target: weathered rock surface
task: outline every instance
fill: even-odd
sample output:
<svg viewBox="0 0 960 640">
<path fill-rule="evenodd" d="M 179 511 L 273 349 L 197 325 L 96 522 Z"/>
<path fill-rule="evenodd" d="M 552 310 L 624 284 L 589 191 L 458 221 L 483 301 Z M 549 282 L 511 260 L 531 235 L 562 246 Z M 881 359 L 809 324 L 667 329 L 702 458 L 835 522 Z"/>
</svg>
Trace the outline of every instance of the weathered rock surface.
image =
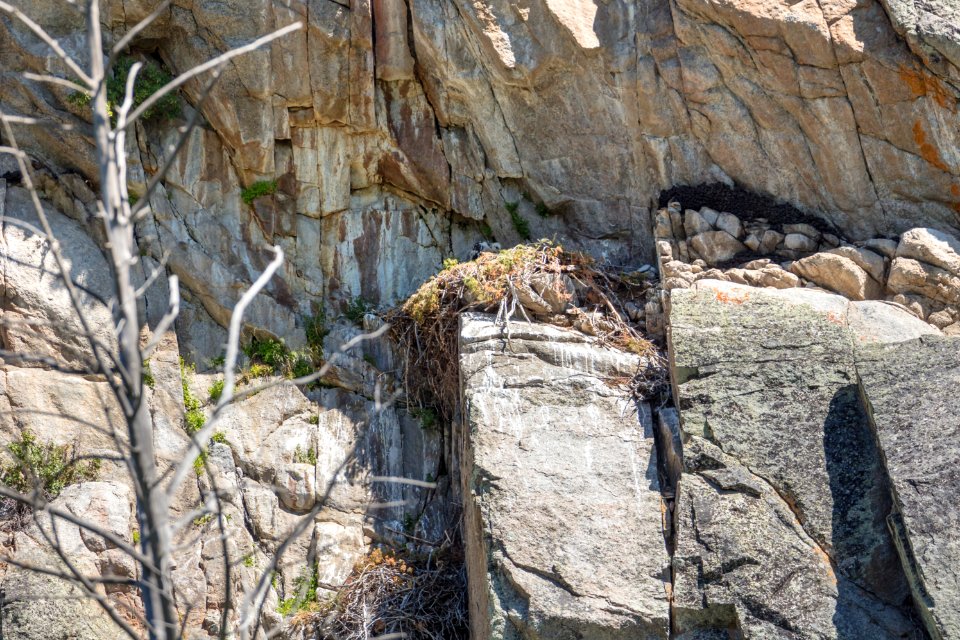
<svg viewBox="0 0 960 640">
<path fill-rule="evenodd" d="M 918 339 L 892 344 L 862 346 L 857 361 L 860 386 L 892 487 L 894 509 L 890 517 L 890 526 L 909 580 L 914 600 L 932 639 L 960 637 L 960 541 L 957 535 L 960 524 L 956 498 L 960 489 L 960 452 L 955 445 L 960 437 L 960 423 L 957 391 L 960 387 L 960 338 L 925 336 Z"/>
<path fill-rule="evenodd" d="M 882 286 L 852 259 L 832 253 L 819 253 L 797 261 L 790 266 L 792 272 L 824 288 L 842 295 L 852 300 L 866 300 L 879 298 L 882 294 Z"/>
<path fill-rule="evenodd" d="M 145 224 L 140 239 L 154 258 L 171 251 L 170 264 L 218 323 L 242 286 L 264 267 L 266 244 L 279 243 L 289 255 L 283 285 L 275 284 L 251 310 L 251 323 L 277 335 L 293 335 L 312 298 L 346 300 L 359 295 L 389 304 L 404 296 L 450 253 L 462 257 L 480 237 L 481 219 L 505 243 L 520 239 L 505 205 L 514 202 L 534 234 L 621 258 L 635 251 L 651 259 L 653 243 L 646 221 L 652 199 L 668 185 L 731 182 L 781 198 L 828 217 L 853 239 L 896 234 L 916 225 L 960 229 L 960 161 L 957 128 L 956 8 L 945 2 L 919 5 L 906 0 L 792 4 L 743 1 L 717 6 L 697 0 L 659 1 L 641 8 L 623 0 L 598 6 L 573 0 L 537 0 L 520 10 L 504 0 L 417 0 L 404 9 L 389 2 L 228 2 L 173 7 L 134 43 L 134 50 L 155 51 L 174 73 L 278 26 L 302 19 L 307 28 L 231 64 L 201 111 L 209 127 L 197 131 L 153 204 L 157 225 Z M 3 23 L 8 52 L 1 98 L 7 111 L 82 125 L 84 111 L 67 100 L 70 90 L 11 79 L 16 72 L 60 70 L 45 46 L 18 23 Z M 86 206 L 83 179 L 96 179 L 89 140 L 75 133 L 52 135 L 52 129 L 30 129 L 21 140 L 57 174 L 76 174 L 59 186 L 61 200 Z M 130 144 L 134 192 L 161 162 L 173 131 L 169 122 L 140 126 Z M 83 17 L 48 0 L 26 7 L 81 62 L 88 54 L 78 35 Z M 147 13 L 152 2 L 110 0 L 103 15 L 109 37 L 118 37 Z M 277 179 L 277 194 L 246 206 L 239 190 L 259 179 Z M 192 80 L 182 91 L 188 112 L 203 84 Z M 537 216 L 540 205 L 554 215 Z M 188 278 L 201 269 L 207 279 Z"/>
<path fill-rule="evenodd" d="M 667 638 L 669 633 L 668 558 L 661 525 L 661 502 L 649 409 L 640 405 L 638 421 L 621 390 L 607 383 L 608 378 L 631 377 L 641 361 L 635 356 L 594 346 L 581 334 L 544 325 L 511 323 L 509 346 L 490 316 L 468 314 L 462 318 L 460 341 L 462 384 L 466 416 L 462 475 L 473 638 Z"/>
<path fill-rule="evenodd" d="M 857 389 L 856 343 L 912 338 L 919 331 L 937 331 L 892 304 L 851 302 L 839 296 L 805 289 L 759 289 L 713 281 L 700 281 L 692 288 L 671 293 L 669 328 L 675 395 L 681 416 L 685 469 L 677 511 L 678 550 L 675 559 L 675 615 L 691 628 L 739 626 L 757 633 L 776 633 L 770 623 L 798 633 L 798 637 L 843 638 L 865 633 L 896 639 L 913 627 L 903 607 L 908 586 L 885 520 L 893 507 L 886 472 Z M 898 339 L 895 333 L 905 326 L 912 333 Z M 805 597 L 783 597 L 794 589 Z M 708 585 L 697 581 L 698 570 Z"/>
</svg>

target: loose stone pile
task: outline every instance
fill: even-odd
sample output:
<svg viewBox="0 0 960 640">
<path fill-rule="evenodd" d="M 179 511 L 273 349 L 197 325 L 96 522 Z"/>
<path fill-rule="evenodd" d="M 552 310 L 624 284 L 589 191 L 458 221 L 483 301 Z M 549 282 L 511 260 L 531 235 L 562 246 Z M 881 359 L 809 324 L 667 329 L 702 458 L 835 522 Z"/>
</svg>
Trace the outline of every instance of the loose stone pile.
<svg viewBox="0 0 960 640">
<path fill-rule="evenodd" d="M 680 203 L 673 201 L 656 215 L 655 227 L 663 290 L 688 288 L 696 281 L 705 279 L 720 280 L 759 287 L 786 288 L 803 287 L 822 288 L 842 295 L 852 300 L 885 300 L 902 305 L 919 318 L 952 335 L 960 335 L 960 239 L 943 231 L 927 228 L 911 228 L 898 239 L 876 238 L 852 244 L 826 230 L 826 226 L 816 221 L 808 223 L 777 224 L 763 218 L 743 219 L 731 213 L 715 211 L 707 207 L 683 210 Z"/>
</svg>

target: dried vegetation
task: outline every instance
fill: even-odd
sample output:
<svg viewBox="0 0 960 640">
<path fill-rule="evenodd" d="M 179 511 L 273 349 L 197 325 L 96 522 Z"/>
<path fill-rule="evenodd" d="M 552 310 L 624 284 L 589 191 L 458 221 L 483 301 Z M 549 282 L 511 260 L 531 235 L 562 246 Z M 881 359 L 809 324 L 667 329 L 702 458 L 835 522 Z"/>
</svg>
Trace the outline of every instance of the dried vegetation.
<svg viewBox="0 0 960 640">
<path fill-rule="evenodd" d="M 468 638 L 466 581 L 462 558 L 434 558 L 419 562 L 399 557 L 388 551 L 375 549 L 355 567 L 344 586 L 331 599 L 299 612 L 292 621 L 293 628 L 301 630 L 303 637 L 325 640 L 357 640 L 380 637 L 402 637 L 411 640 L 455 640 Z"/>
<path fill-rule="evenodd" d="M 459 399 L 457 339 L 459 316 L 464 311 L 495 312 L 509 333 L 509 321 L 514 320 L 538 321 L 576 329 L 596 337 L 598 344 L 615 347 L 643 356 L 644 365 L 629 386 L 638 397 L 649 399 L 662 394 L 666 387 L 666 367 L 661 351 L 630 322 L 624 304 L 626 300 L 641 299 L 653 285 L 640 274 L 604 267 L 582 253 L 565 251 L 562 247 L 543 241 L 521 245 L 496 253 L 482 253 L 473 261 L 462 263 L 447 261 L 443 270 L 425 284 L 387 318 L 406 360 L 405 384 L 411 404 L 434 408 L 445 422 L 453 419 Z"/>
</svg>

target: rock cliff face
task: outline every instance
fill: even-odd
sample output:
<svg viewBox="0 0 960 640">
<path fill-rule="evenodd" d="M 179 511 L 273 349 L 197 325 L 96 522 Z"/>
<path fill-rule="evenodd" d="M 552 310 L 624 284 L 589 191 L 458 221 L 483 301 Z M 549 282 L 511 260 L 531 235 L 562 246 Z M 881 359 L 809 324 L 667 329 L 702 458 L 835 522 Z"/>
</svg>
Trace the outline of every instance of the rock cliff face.
<svg viewBox="0 0 960 640">
<path fill-rule="evenodd" d="M 231 63 L 202 112 L 207 126 L 196 133 L 152 205 L 157 215 L 140 233 L 145 250 L 155 257 L 171 251 L 170 268 L 195 291 L 194 302 L 221 323 L 238 286 L 264 265 L 263 245 L 280 242 L 290 257 L 282 281 L 252 311 L 255 325 L 278 335 L 290 335 L 309 300 L 363 297 L 387 303 L 405 296 L 448 254 L 463 256 L 479 236 L 482 220 L 502 243 L 520 239 L 505 205 L 516 203 L 535 236 L 553 236 L 618 259 L 654 253 L 648 218 L 658 192 L 673 185 L 726 181 L 781 198 L 832 221 L 854 239 L 898 233 L 912 226 L 960 227 L 960 133 L 957 128 L 956 8 L 949 3 L 915 5 L 907 0 L 785 3 L 756 2 L 537 0 L 521 7 L 507 1 L 415 0 L 408 2 L 210 2 L 177 2 L 135 45 L 158 56 L 175 72 L 273 28 L 301 19 L 308 26 L 272 47 Z M 16 80 L 16 72 L 57 70 L 43 46 L 23 30 L 4 22 L 4 109 L 80 124 L 82 110 L 66 101 L 67 90 Z M 79 135 L 52 136 L 42 130 L 26 137 L 29 147 L 54 171 L 94 180 L 89 140 Z M 27 8 L 81 59 L 86 55 L 76 34 L 81 19 L 45 0 Z M 148 125 L 130 143 L 138 174 L 147 178 L 166 154 L 167 125 Z M 106 23 L 117 35 L 148 13 L 152 3 L 111 1 L 106 4 Z M 239 190 L 259 179 L 277 179 L 278 193 L 245 207 Z M 60 181 L 67 203 L 90 201 L 81 180 Z M 183 99 L 195 102 L 202 85 L 189 82 Z"/>
<path fill-rule="evenodd" d="M 277 608 L 319 549 L 321 592 L 335 589 L 374 540 L 440 542 L 457 529 L 462 504 L 473 638 L 534 638 L 959 638 L 956 445 L 957 340 L 939 334 L 959 332 L 960 222 L 960 8 L 950 0 L 528 0 L 179 0 L 134 41 L 133 53 L 162 62 L 173 74 L 278 27 L 302 20 L 306 28 L 227 66 L 208 102 L 198 105 L 203 84 L 190 80 L 179 95 L 185 116 L 199 110 L 202 120 L 150 202 L 152 214 L 136 229 L 143 277 L 165 260 L 166 268 L 141 305 L 146 324 L 155 326 L 166 306 L 166 275 L 177 274 L 184 290 L 180 319 L 152 361 L 151 408 L 158 456 L 169 464 L 185 443 L 182 357 L 199 368 L 185 388 L 206 398 L 230 310 L 279 245 L 288 257 L 280 273 L 248 310 L 249 333 L 304 345 L 306 317 L 324 311 L 333 320 L 323 348 L 330 354 L 360 331 L 340 315 L 358 297 L 384 310 L 408 296 L 451 255 L 464 260 L 481 239 L 509 246 L 528 237 L 548 237 L 615 263 L 636 267 L 660 257 L 666 289 L 675 407 L 628 404 L 617 384 L 643 363 L 573 331 L 517 322 L 506 350 L 501 329 L 484 316 L 465 316 L 459 334 L 463 424 L 433 431 L 400 404 L 381 411 L 378 391 L 399 389 L 400 357 L 386 340 L 338 360 L 324 390 L 276 389 L 247 398 L 230 411 L 209 454 L 213 477 L 189 484 L 174 501 L 174 514 L 187 518 L 212 480 L 223 490 L 232 555 L 244 559 L 229 588 L 248 593 L 267 555 L 319 500 L 330 504 L 286 556 L 262 617 L 265 632 L 289 631 Z M 57 445 L 82 441 L 82 452 L 106 456 L 116 444 L 50 412 L 96 423 L 117 415 L 100 380 L 70 376 L 39 365 L 69 368 L 86 356 L 43 244 L 20 223 L 32 220 L 17 170 L 0 160 L 3 348 L 42 352 L 46 363 L 0 365 L 0 444 L 7 445 L 27 430 Z M 99 301 L 111 289 L 95 208 L 97 174 L 84 111 L 67 89 L 25 80 L 22 72 L 66 74 L 41 41 L 6 17 L 0 19 L 0 109 L 75 125 L 74 132 L 24 128 L 19 139 L 32 156 L 49 214 L 103 341 L 110 343 L 110 313 Z M 61 604 L 71 589 L 11 568 L 0 579 L 0 635 L 16 638 L 112 638 L 118 633 L 92 604 Z M 665 189 L 715 183 L 733 185 L 789 203 L 821 226 L 758 226 L 725 212 L 656 218 Z M 223 585 L 217 537 L 200 522 L 175 563 L 190 632 L 215 635 Z M 103 521 L 123 540 L 133 537 L 132 493 L 108 464 L 101 479 L 67 488 L 56 506 Z M 130 191 L 138 195 L 167 158 L 181 119 L 141 123 L 129 143 Z M 35 0 L 22 7 L 83 62 L 82 16 L 56 0 Z M 114 550 L 73 528 L 61 532 L 78 562 L 95 575 L 136 575 Z M 152 0 L 103 0 L 104 24 L 114 41 L 159 4 Z M 41 521 L 3 540 L 43 564 Z M 437 490 L 371 483 L 371 475 L 437 480 Z M 768 258 L 720 271 L 746 248 Z M 274 193 L 251 199 L 243 191 L 260 180 L 275 183 Z M 135 593 L 117 588 L 108 597 L 137 607 Z M 654 330 L 661 307 L 651 302 L 646 328 Z M 800 285 L 834 289 L 859 302 Z"/>
</svg>

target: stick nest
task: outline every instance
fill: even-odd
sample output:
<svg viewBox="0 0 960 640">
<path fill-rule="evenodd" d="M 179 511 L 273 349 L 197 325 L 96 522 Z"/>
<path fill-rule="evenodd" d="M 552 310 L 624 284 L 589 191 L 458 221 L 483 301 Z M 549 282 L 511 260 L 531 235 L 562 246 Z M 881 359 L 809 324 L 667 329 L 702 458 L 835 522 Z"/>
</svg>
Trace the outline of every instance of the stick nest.
<svg viewBox="0 0 960 640">
<path fill-rule="evenodd" d="M 405 384 L 410 402 L 415 405 L 434 408 L 445 421 L 453 421 L 459 402 L 458 327 L 460 314 L 465 311 L 495 312 L 506 329 L 511 319 L 535 321 L 573 328 L 596 337 L 598 344 L 614 347 L 643 356 L 643 364 L 629 387 L 638 399 L 649 400 L 665 394 L 668 384 L 666 362 L 661 350 L 630 323 L 624 301 L 641 299 L 654 287 L 641 273 L 628 273 L 599 265 L 589 256 L 541 241 L 494 253 L 482 253 L 474 260 L 464 263 L 448 260 L 442 271 L 427 282 L 399 308 L 392 311 L 387 318 L 406 361 Z"/>
<path fill-rule="evenodd" d="M 412 560 L 400 558 L 389 551 L 374 549 L 354 569 L 344 586 L 315 612 L 301 612 L 291 623 L 304 631 L 303 637 L 314 637 L 320 640 L 364 640 L 377 637 L 401 637 L 411 640 L 464 640 L 469 637 L 465 570 L 462 558 L 436 559 L 419 568 Z"/>
</svg>

